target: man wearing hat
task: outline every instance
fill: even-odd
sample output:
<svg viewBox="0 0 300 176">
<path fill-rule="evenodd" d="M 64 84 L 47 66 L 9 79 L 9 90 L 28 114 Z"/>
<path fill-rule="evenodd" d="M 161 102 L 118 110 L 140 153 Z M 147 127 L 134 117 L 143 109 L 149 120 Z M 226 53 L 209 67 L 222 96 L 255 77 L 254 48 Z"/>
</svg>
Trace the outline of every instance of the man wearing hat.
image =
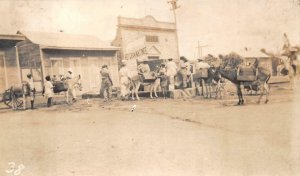
<svg viewBox="0 0 300 176">
<path fill-rule="evenodd" d="M 36 92 L 33 79 L 32 74 L 27 74 L 27 80 L 30 91 L 29 94 L 30 94 L 31 108 L 32 109 L 34 109 L 35 91 Z"/>
<path fill-rule="evenodd" d="M 174 62 L 172 58 L 169 58 L 167 63 L 166 64 L 166 75 L 168 76 L 169 82 L 169 90 L 174 90 L 175 86 L 174 87 L 175 83 L 175 79 L 174 78 L 177 73 L 177 66 L 175 62 Z"/>
<path fill-rule="evenodd" d="M 107 101 L 111 101 L 112 95 L 112 87 L 113 83 L 109 72 L 108 67 L 107 65 L 103 65 L 101 69 L 100 74 L 102 78 L 101 87 L 104 97 L 105 101 L 104 99 L 105 103 Z"/>
<path fill-rule="evenodd" d="M 202 71 L 201 70 L 210 68 L 210 65 L 202 59 L 200 58 L 199 57 L 198 61 L 195 66 L 196 70 L 196 72 L 198 71 Z M 201 78 L 194 80 L 196 84 L 196 88 L 200 96 L 202 95 L 200 94 L 204 95 L 204 80 Z"/>
</svg>

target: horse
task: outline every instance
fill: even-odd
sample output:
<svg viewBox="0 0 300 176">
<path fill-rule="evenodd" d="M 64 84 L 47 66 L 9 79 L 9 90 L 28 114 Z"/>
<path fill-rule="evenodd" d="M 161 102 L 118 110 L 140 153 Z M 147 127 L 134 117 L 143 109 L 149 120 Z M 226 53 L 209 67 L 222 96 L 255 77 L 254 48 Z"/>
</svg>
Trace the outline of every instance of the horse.
<svg viewBox="0 0 300 176">
<path fill-rule="evenodd" d="M 238 100 L 238 105 L 243 105 L 244 103 L 243 94 L 241 90 L 241 85 L 245 82 L 237 79 L 239 64 L 240 66 L 242 62 L 243 64 L 244 59 L 240 56 L 234 53 L 230 53 L 224 57 L 220 54 L 219 58 L 221 61 L 219 66 L 217 70 L 225 79 L 227 79 L 237 86 L 237 93 L 239 101 Z M 262 67 L 257 67 L 257 74 L 254 80 L 252 81 L 246 81 L 258 85 L 260 89 L 260 96 L 257 102 L 259 104 L 263 95 L 265 94 L 266 98 L 264 103 L 268 103 L 269 87 L 269 86 L 268 82 L 271 76 L 271 75 L 270 71 Z"/>
<path fill-rule="evenodd" d="M 81 91 L 82 89 L 81 79 L 81 75 L 79 75 L 72 78 L 67 78 L 61 77 L 60 81 L 53 81 L 53 90 L 55 94 L 57 94 L 64 93 L 66 100 L 67 103 L 69 104 L 73 102 L 74 101 L 75 93 L 75 89 L 77 89 Z M 70 93 L 73 97 L 72 101 L 69 101 L 69 97 Z"/>
<path fill-rule="evenodd" d="M 146 86 L 150 85 L 150 98 L 153 99 L 153 91 L 155 97 L 158 98 L 157 91 L 160 85 L 160 80 L 157 72 L 152 72 L 154 78 L 153 81 L 147 82 L 148 83 L 143 82 L 142 76 L 141 75 L 137 75 L 133 76 L 130 80 L 131 82 L 130 87 L 131 85 L 131 90 L 132 100 L 135 100 L 134 96 L 135 96 L 137 100 L 141 100 L 140 99 L 138 95 L 138 92 L 141 85 Z"/>
<path fill-rule="evenodd" d="M 214 89 L 217 91 L 216 87 L 218 83 L 219 79 L 220 81 L 221 75 L 217 72 L 215 67 L 211 67 L 207 69 L 207 77 L 198 78 L 198 81 L 200 81 L 200 85 L 199 85 L 196 86 L 197 89 L 201 97 L 201 92 L 203 96 L 205 96 L 205 98 L 212 98 L 212 94 Z M 202 88 L 200 92 L 200 86 Z M 204 87 L 205 87 L 205 91 L 204 91 Z M 205 92 L 206 95 L 204 95 L 204 93 Z"/>
</svg>

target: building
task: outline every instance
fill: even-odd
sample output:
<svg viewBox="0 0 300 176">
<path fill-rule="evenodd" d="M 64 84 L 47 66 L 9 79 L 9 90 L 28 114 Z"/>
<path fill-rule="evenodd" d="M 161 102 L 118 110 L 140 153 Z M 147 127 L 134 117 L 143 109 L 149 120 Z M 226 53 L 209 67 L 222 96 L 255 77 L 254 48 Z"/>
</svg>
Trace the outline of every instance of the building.
<svg viewBox="0 0 300 176">
<path fill-rule="evenodd" d="M 81 74 L 83 90 L 85 92 L 93 90 L 99 91 L 101 83 L 100 72 L 101 66 L 105 64 L 108 65 L 111 73 L 114 86 L 119 87 L 118 65 L 116 53 L 119 49 L 101 41 L 97 37 L 85 35 L 77 35 L 62 33 L 47 33 L 37 32 L 19 31 L 16 35 L 10 36 L 9 41 L 4 41 L 1 38 L 0 42 L 2 57 L 0 54 L 1 67 L 3 64 L 3 59 L 5 62 L 4 73 L 4 79 L 1 73 L 1 85 L 6 88 L 12 85 L 26 81 L 26 77 L 29 72 L 33 75 L 35 87 L 37 91 L 41 91 L 43 86 L 45 76 L 50 75 L 51 77 L 56 76 L 65 75 L 70 68 L 72 69 L 75 75 Z"/>
<path fill-rule="evenodd" d="M 270 57 L 265 55 L 259 51 L 248 49 L 247 51 L 243 51 L 239 53 L 244 57 L 246 62 L 245 64 L 248 65 L 252 65 L 255 61 L 257 58 L 259 61 L 259 66 L 263 67 L 267 69 L 271 72 L 272 75 L 276 75 L 276 68 L 278 64 L 278 61 Z"/>
<path fill-rule="evenodd" d="M 0 35 L 0 94 L 13 85 L 21 84 L 20 64 L 19 62 L 18 55 L 18 51 L 16 45 L 18 42 L 26 40 L 24 39 L 26 38 L 22 35 Z"/>
<path fill-rule="evenodd" d="M 118 17 L 118 25 L 116 37 L 112 43 L 113 46 L 121 47 L 120 60 L 127 60 L 128 65 L 130 69 L 134 72 L 136 71 L 137 63 L 138 61 L 147 60 L 149 61 L 154 60 L 173 58 L 174 60 L 179 59 L 178 42 L 176 32 L 176 27 L 175 23 L 163 22 L 157 21 L 151 16 L 147 16 L 141 19 L 132 18 Z"/>
</svg>

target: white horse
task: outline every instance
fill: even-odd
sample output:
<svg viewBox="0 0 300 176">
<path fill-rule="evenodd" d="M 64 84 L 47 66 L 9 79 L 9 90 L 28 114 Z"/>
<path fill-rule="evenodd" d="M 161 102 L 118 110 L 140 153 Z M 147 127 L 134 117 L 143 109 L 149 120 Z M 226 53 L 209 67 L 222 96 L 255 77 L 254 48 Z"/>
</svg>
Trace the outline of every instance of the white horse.
<svg viewBox="0 0 300 176">
<path fill-rule="evenodd" d="M 56 84 L 54 81 L 54 86 L 59 83 L 63 83 L 63 87 L 60 89 L 56 89 L 58 90 L 54 93 L 60 94 L 59 93 L 63 92 L 65 96 L 66 100 L 67 103 L 69 104 L 73 103 L 74 97 L 76 97 L 76 89 L 80 90 L 80 91 L 82 90 L 81 77 L 79 74 L 78 76 L 77 76 L 73 78 L 61 78 L 61 81 L 58 81 Z M 69 101 L 69 96 L 70 94 L 73 98 L 70 100 Z"/>
</svg>

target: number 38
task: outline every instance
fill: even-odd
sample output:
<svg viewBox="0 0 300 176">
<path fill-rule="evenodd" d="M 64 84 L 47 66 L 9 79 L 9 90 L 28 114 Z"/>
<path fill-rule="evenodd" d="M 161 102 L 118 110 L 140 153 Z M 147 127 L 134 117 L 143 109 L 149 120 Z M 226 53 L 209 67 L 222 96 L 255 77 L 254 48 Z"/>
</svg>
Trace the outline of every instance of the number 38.
<svg viewBox="0 0 300 176">
<path fill-rule="evenodd" d="M 23 169 L 25 169 L 25 166 L 22 164 L 21 164 L 16 167 L 16 166 L 15 162 L 10 162 L 8 163 L 9 167 L 9 170 L 6 170 L 6 173 L 10 174 L 14 174 L 12 175 L 16 176 L 20 175 Z"/>
</svg>

